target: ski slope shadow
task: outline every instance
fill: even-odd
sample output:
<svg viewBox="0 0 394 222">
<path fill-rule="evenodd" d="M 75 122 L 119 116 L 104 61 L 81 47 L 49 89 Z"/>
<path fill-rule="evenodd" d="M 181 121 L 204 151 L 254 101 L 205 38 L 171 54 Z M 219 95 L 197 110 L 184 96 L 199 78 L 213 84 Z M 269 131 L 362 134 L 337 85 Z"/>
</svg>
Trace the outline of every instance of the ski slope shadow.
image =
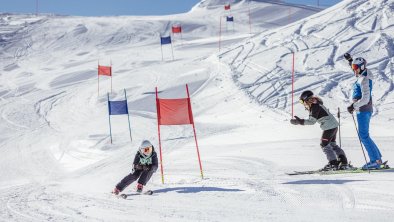
<svg viewBox="0 0 394 222">
<path fill-rule="evenodd" d="M 186 193 L 190 193 L 209 192 L 213 192 L 211 191 L 218 192 L 238 192 L 243 191 L 245 190 L 237 189 L 230 189 L 215 187 L 172 187 L 174 188 L 169 188 L 154 190 L 154 193 L 165 193 L 169 192 Z"/>
<path fill-rule="evenodd" d="M 283 183 L 284 184 L 291 184 L 300 185 L 311 184 L 309 185 L 316 184 L 342 184 L 354 182 L 359 182 L 364 181 L 366 180 L 297 180 L 299 181 L 294 181 Z"/>
</svg>

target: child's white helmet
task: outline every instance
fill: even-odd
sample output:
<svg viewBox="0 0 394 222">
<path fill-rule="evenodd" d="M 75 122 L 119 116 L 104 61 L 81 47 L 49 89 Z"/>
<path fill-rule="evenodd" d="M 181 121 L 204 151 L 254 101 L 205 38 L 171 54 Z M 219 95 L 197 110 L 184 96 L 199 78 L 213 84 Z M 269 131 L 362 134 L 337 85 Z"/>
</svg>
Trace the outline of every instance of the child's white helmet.
<svg viewBox="0 0 394 222">
<path fill-rule="evenodd" d="M 143 140 L 139 148 L 139 150 L 140 154 L 146 157 L 148 157 L 152 155 L 153 149 L 153 145 L 149 142 L 151 141 L 145 140 Z"/>
</svg>

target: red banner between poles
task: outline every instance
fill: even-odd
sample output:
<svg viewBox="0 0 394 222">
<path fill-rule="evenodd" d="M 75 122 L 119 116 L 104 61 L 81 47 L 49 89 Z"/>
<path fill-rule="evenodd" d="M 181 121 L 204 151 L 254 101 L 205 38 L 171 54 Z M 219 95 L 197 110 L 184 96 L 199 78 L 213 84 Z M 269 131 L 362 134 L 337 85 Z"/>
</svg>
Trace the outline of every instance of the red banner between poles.
<svg viewBox="0 0 394 222">
<path fill-rule="evenodd" d="M 112 67 L 110 66 L 102 66 L 98 65 L 98 75 L 112 76 Z"/>
<path fill-rule="evenodd" d="M 182 99 L 157 99 L 159 100 L 158 104 L 159 108 L 158 119 L 159 125 L 174 125 L 193 124 L 193 119 L 191 111 L 190 103 L 190 99 L 189 98 L 186 98 Z"/>
<path fill-rule="evenodd" d="M 98 64 L 98 88 L 97 86 L 98 90 L 98 97 L 99 95 L 99 77 L 100 75 L 107 76 L 111 77 L 111 93 L 112 91 L 112 65 L 110 66 L 102 66 Z"/>
<path fill-rule="evenodd" d="M 182 31 L 182 30 L 181 26 L 177 25 L 179 26 L 172 26 L 172 33 L 181 33 Z"/>
<path fill-rule="evenodd" d="M 158 96 L 158 90 L 156 86 L 156 105 L 157 109 L 158 129 L 158 133 L 160 153 L 160 164 L 161 170 L 162 182 L 164 185 L 164 179 L 162 153 L 161 138 L 160 129 L 160 125 L 179 125 L 192 124 L 193 128 L 194 135 L 197 153 L 200 170 L 201 176 L 203 180 L 203 172 L 202 167 L 198 145 L 193 117 L 190 97 L 189 92 L 188 86 L 186 83 L 187 98 L 175 99 L 160 99 Z"/>
</svg>

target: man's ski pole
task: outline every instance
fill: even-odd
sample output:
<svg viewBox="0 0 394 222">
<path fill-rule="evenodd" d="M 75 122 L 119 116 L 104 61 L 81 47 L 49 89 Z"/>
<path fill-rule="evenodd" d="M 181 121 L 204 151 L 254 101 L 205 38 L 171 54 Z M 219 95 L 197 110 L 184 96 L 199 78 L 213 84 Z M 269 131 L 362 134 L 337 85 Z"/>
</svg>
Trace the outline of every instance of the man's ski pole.
<svg viewBox="0 0 394 222">
<path fill-rule="evenodd" d="M 363 146 L 362 145 L 361 139 L 358 128 L 357 127 L 355 119 L 353 114 L 352 112 L 352 117 L 354 122 L 355 128 L 356 129 L 360 144 L 365 160 L 367 169 L 369 172 L 370 174 L 370 168 L 369 170 L 368 164 L 364 150 Z"/>
</svg>

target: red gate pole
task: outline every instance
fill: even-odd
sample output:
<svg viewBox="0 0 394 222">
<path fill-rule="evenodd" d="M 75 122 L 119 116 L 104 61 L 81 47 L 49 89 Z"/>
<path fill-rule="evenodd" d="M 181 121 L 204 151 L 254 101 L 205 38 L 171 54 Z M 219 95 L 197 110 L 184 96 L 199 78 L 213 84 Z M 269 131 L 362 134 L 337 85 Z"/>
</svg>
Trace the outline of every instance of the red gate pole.
<svg viewBox="0 0 394 222">
<path fill-rule="evenodd" d="M 291 115 L 293 118 L 294 114 L 294 67 L 295 55 L 293 51 L 292 56 L 292 110 Z"/>
<path fill-rule="evenodd" d="M 189 92 L 188 85 L 186 84 L 187 95 L 188 99 L 188 104 L 190 112 L 190 117 L 191 115 L 193 129 L 195 141 L 196 147 L 198 158 L 200 170 L 202 180 L 203 179 L 204 179 L 203 175 L 203 171 L 201 162 L 199 150 L 198 145 L 195 129 L 195 125 L 194 123 L 192 110 L 191 105 L 190 97 Z"/>
<path fill-rule="evenodd" d="M 249 0 L 248 5 L 248 9 L 249 19 L 249 23 L 250 35 L 252 33 L 251 28 L 251 21 L 250 6 L 250 0 Z"/>
<path fill-rule="evenodd" d="M 111 94 L 112 92 L 112 80 L 113 76 L 112 69 L 112 60 L 110 60 L 110 66 L 111 80 Z"/>
<path fill-rule="evenodd" d="M 98 98 L 99 96 L 99 60 L 98 62 L 98 71 L 97 69 L 98 75 L 97 74 L 98 78 L 98 89 L 97 87 L 98 91 Z"/>
<path fill-rule="evenodd" d="M 160 117 L 160 113 L 158 93 L 157 87 L 155 88 L 156 92 L 156 99 L 157 115 L 158 131 L 159 148 L 160 154 L 160 166 L 161 170 L 162 184 L 164 184 L 164 177 L 163 168 L 162 151 L 161 141 L 160 128 L 160 121 L 159 123 Z"/>
<path fill-rule="evenodd" d="M 220 20 L 219 35 L 219 53 L 221 50 L 221 24 L 222 16 L 220 16 Z"/>
</svg>

